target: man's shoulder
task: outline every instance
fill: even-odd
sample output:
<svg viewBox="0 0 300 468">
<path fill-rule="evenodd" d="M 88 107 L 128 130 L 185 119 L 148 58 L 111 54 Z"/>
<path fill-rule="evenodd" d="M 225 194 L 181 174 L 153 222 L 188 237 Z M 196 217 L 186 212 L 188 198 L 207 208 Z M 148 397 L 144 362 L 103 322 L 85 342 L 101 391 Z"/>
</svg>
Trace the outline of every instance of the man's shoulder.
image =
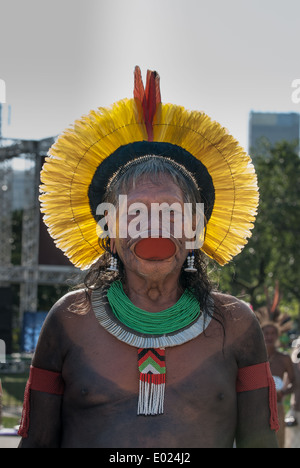
<svg viewBox="0 0 300 468">
<path fill-rule="evenodd" d="M 84 289 L 78 289 L 69 292 L 60 298 L 53 306 L 49 312 L 49 317 L 53 316 L 59 319 L 62 319 L 69 316 L 71 314 L 84 315 L 88 310 L 89 299 L 88 301 L 89 296 L 88 292 Z"/>
<path fill-rule="evenodd" d="M 234 352 L 239 366 L 242 367 L 266 361 L 266 354 L 263 336 L 259 323 L 253 311 L 247 303 L 232 296 L 225 294 L 218 293 L 214 295 L 215 306 L 221 310 L 224 318 L 226 339 L 227 343 Z"/>
<path fill-rule="evenodd" d="M 71 344 L 70 335 L 74 322 L 72 318 L 76 319 L 75 309 L 82 310 L 82 306 L 78 305 L 86 303 L 86 294 L 84 290 L 76 290 L 68 293 L 62 297 L 56 302 L 47 315 L 46 319 L 42 328 L 37 347 L 33 361 L 33 366 L 45 369 L 60 372 L 62 368 L 63 360 Z"/>
<path fill-rule="evenodd" d="M 235 297 L 230 295 L 218 292 L 214 292 L 213 295 L 215 306 L 221 310 L 223 314 L 225 319 L 228 318 L 237 324 L 239 321 L 248 322 L 257 322 L 256 316 L 250 307 L 246 302 Z"/>
<path fill-rule="evenodd" d="M 277 351 L 277 353 L 276 353 L 278 357 L 279 358 L 283 361 L 281 362 L 289 363 L 291 360 L 290 354 L 288 352 L 284 351 Z"/>
<path fill-rule="evenodd" d="M 60 332 L 63 336 L 77 317 L 79 317 L 87 315 L 89 308 L 89 303 L 87 293 L 82 289 L 69 292 L 60 298 L 52 307 L 47 315 L 42 331 L 46 334 L 50 336 L 52 335 L 57 337 Z"/>
</svg>

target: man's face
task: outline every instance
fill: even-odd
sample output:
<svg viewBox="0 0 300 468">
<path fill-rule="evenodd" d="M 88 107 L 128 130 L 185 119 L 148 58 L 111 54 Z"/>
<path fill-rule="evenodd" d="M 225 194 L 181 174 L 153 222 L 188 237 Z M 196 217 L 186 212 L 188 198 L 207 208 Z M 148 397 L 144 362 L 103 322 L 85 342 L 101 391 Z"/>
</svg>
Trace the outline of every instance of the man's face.
<svg viewBox="0 0 300 468">
<path fill-rule="evenodd" d="M 125 266 L 125 270 L 131 271 L 141 276 L 156 280 L 163 278 L 171 274 L 179 274 L 188 252 L 185 244 L 186 240 L 183 223 L 184 203 L 182 191 L 168 176 L 161 176 L 154 185 L 149 179 L 143 178 L 127 194 L 127 205 L 125 210 L 121 208 L 121 217 L 117 212 L 117 233 L 119 232 L 120 224 L 126 222 L 127 234 L 126 238 L 118 236 L 111 243 Z M 166 219 L 171 221 L 164 224 L 161 212 L 157 217 L 153 204 L 164 204 L 166 212 L 169 207 L 178 208 L 178 212 L 170 211 Z M 179 238 L 175 232 L 180 222 L 182 223 L 182 234 Z M 138 207 L 137 203 L 141 204 L 143 209 L 136 212 L 135 209 L 130 211 L 129 207 Z"/>
<path fill-rule="evenodd" d="M 275 346 L 278 339 L 279 338 L 277 328 L 274 326 L 270 325 L 263 327 L 263 332 L 266 345 L 269 346 Z"/>
</svg>

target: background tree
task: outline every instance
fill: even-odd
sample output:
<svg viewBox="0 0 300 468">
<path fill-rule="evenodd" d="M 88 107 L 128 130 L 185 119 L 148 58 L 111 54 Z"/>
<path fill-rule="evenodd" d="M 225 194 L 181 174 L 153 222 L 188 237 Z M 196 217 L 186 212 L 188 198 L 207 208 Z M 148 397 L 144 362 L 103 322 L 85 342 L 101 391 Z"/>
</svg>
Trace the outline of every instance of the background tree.
<svg viewBox="0 0 300 468">
<path fill-rule="evenodd" d="M 260 202 L 258 214 L 252 237 L 242 253 L 235 260 L 218 272 L 219 276 L 220 288 L 234 295 L 242 297 L 250 302 L 255 307 L 261 306 L 266 301 L 265 288 L 275 288 L 275 282 L 279 280 L 280 290 L 283 297 L 282 302 L 295 312 L 299 311 L 300 293 L 300 160 L 296 145 L 287 142 L 283 142 L 272 146 L 265 144 L 259 148 L 253 158 L 257 173 L 260 192 Z"/>
</svg>

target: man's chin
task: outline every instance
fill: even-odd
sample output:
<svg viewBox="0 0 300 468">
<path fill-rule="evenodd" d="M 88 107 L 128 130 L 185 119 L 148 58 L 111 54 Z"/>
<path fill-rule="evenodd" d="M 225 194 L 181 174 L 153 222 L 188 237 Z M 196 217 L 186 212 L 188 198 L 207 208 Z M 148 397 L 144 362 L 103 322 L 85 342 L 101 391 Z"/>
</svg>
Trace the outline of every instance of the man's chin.
<svg viewBox="0 0 300 468">
<path fill-rule="evenodd" d="M 155 279 L 162 278 L 162 279 L 171 274 L 176 270 L 176 261 L 175 256 L 173 256 L 163 260 L 161 259 L 149 259 L 147 260 L 136 257 L 137 261 L 137 273 L 142 276 L 151 278 Z"/>
</svg>

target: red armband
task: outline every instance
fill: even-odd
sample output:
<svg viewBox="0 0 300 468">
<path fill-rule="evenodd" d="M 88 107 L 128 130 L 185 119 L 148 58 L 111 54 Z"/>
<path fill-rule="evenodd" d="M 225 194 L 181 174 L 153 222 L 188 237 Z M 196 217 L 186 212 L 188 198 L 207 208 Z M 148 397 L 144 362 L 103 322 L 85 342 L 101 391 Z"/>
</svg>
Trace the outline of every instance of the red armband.
<svg viewBox="0 0 300 468">
<path fill-rule="evenodd" d="M 61 373 L 54 372 L 30 366 L 30 373 L 25 390 L 23 410 L 22 415 L 21 422 L 18 434 L 24 438 L 28 437 L 29 424 L 30 408 L 30 392 L 31 390 L 43 392 L 56 395 L 64 395 L 64 382 Z"/>
<path fill-rule="evenodd" d="M 237 378 L 236 389 L 237 393 L 255 390 L 263 388 L 269 388 L 269 393 L 270 421 L 270 426 L 272 430 L 278 431 L 279 427 L 277 407 L 277 397 L 275 384 L 270 368 L 269 362 L 259 364 L 239 369 Z"/>
</svg>

